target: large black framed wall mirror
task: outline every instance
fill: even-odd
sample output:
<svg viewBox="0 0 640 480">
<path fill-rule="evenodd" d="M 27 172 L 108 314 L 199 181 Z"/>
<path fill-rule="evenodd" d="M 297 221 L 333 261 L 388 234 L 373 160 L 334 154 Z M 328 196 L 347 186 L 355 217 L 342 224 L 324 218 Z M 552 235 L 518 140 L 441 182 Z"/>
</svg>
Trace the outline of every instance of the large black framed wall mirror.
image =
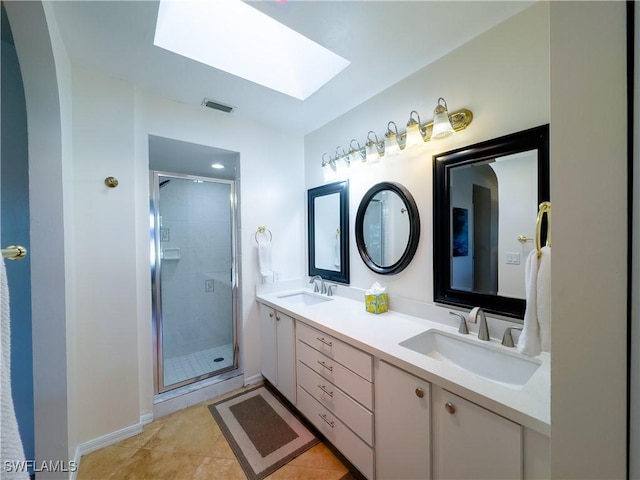
<svg viewBox="0 0 640 480">
<path fill-rule="evenodd" d="M 469 308 L 478 306 L 489 312 L 517 319 L 523 319 L 525 308 L 525 267 L 527 256 L 535 247 L 536 220 L 540 202 L 549 201 L 549 125 L 544 125 L 440 154 L 434 156 L 434 302 Z"/>
<path fill-rule="evenodd" d="M 325 279 L 345 284 L 349 284 L 349 187 L 348 180 L 312 188 L 307 191 L 308 211 L 308 268 L 310 276 L 319 275 Z"/>
<path fill-rule="evenodd" d="M 360 256 L 369 269 L 377 273 L 386 275 L 399 273 L 409 265 L 416 252 L 420 234 L 420 222 L 417 205 L 411 193 L 403 186 L 397 183 L 383 182 L 375 185 L 365 193 L 361 201 L 357 213 L 355 225 L 356 242 Z"/>
</svg>

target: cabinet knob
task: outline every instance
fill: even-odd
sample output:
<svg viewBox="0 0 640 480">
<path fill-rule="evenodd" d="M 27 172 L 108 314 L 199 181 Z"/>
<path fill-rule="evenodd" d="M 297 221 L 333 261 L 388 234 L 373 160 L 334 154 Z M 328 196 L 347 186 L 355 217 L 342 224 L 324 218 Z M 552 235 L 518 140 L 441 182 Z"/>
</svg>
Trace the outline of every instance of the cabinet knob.
<svg viewBox="0 0 640 480">
<path fill-rule="evenodd" d="M 276 315 L 276 320 L 279 321 L 280 320 L 280 316 L 278 315 Z"/>
<path fill-rule="evenodd" d="M 274 315 L 271 311 L 269 314 L 270 319 L 271 317 L 272 319 Z"/>
<path fill-rule="evenodd" d="M 448 402 L 445 405 L 445 410 L 450 414 L 455 414 L 456 409 L 454 405 L 452 403 Z"/>
<path fill-rule="evenodd" d="M 424 391 L 420 388 L 419 387 L 415 389 L 415 393 L 417 397 L 422 398 L 424 397 Z"/>
</svg>

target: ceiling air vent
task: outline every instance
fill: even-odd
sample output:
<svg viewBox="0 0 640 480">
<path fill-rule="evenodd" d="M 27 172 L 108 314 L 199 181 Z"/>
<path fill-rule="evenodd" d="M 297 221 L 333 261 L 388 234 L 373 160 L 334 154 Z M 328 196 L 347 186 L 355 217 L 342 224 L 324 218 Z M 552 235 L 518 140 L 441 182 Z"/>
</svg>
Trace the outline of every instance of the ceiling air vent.
<svg viewBox="0 0 640 480">
<path fill-rule="evenodd" d="M 228 106 L 212 100 L 205 98 L 203 99 L 202 105 L 212 109 L 221 111 L 227 113 L 231 113 L 234 109 L 234 107 Z"/>
</svg>

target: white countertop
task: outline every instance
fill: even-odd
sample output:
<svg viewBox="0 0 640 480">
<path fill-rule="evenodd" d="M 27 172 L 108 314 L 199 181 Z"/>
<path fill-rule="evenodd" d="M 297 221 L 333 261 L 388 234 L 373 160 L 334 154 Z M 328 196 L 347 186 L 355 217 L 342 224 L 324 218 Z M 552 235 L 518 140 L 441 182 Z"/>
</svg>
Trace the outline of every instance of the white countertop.
<svg viewBox="0 0 640 480">
<path fill-rule="evenodd" d="M 391 311 L 379 314 L 365 312 L 364 300 L 358 301 L 339 296 L 333 296 L 331 301 L 310 305 L 296 304 L 278 297 L 305 289 L 286 286 L 281 291 L 274 285 L 256 294 L 258 300 L 313 327 L 319 329 L 368 353 L 430 382 L 446 389 L 511 420 L 546 436 L 550 436 L 550 354 L 543 353 L 537 357 L 542 363 L 527 383 L 520 389 L 499 384 L 457 367 L 411 350 L 399 345 L 400 342 L 430 329 L 437 329 L 458 336 L 457 329 L 439 322 Z M 515 349 L 504 347 L 493 337 L 490 341 L 493 346 L 515 353 Z M 463 335 L 468 340 L 484 343 L 477 339 L 475 334 Z"/>
</svg>

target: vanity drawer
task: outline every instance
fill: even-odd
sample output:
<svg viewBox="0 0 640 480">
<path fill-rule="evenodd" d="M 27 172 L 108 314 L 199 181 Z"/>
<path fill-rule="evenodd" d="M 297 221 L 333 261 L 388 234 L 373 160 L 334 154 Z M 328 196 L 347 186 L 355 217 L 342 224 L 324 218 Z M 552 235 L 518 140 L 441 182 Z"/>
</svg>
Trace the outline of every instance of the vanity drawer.
<svg viewBox="0 0 640 480">
<path fill-rule="evenodd" d="M 364 475 L 369 479 L 373 479 L 374 465 L 374 460 L 373 449 L 359 438 L 335 416 L 327 409 L 310 395 L 306 390 L 298 386 L 298 400 L 297 407 L 316 428 Z"/>
<path fill-rule="evenodd" d="M 368 410 L 356 402 L 333 384 L 322 377 L 301 362 L 298 362 L 297 376 L 299 385 L 324 406 L 331 411 L 346 424 L 369 445 L 373 446 L 373 414 Z"/>
<path fill-rule="evenodd" d="M 307 344 L 299 340 L 297 350 L 298 360 L 317 373 L 335 385 L 371 411 L 373 408 L 373 388 L 371 383 L 342 365 L 307 345 Z"/>
<path fill-rule="evenodd" d="M 328 357 L 342 364 L 351 370 L 369 381 L 373 381 L 372 366 L 372 357 L 368 354 L 349 345 L 331 336 L 321 332 L 299 321 L 296 329 L 298 338 L 316 350 L 320 351 Z"/>
</svg>

